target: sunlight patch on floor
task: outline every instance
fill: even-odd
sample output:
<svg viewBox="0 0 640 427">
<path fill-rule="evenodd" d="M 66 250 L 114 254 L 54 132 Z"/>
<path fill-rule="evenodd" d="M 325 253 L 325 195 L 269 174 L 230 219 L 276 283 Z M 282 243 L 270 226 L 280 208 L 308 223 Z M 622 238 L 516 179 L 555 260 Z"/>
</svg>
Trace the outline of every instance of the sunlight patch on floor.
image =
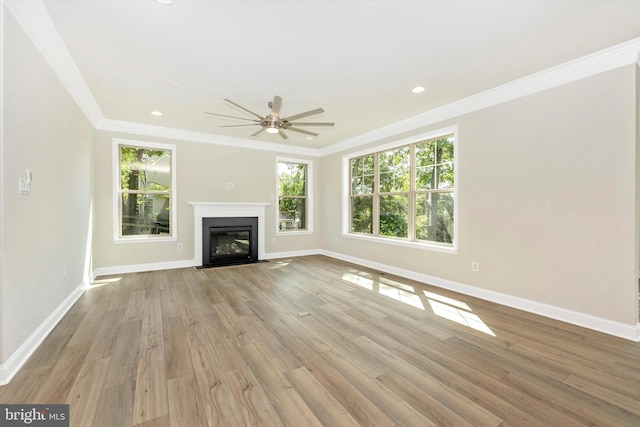
<svg viewBox="0 0 640 427">
<path fill-rule="evenodd" d="M 114 278 L 97 279 L 91 282 L 89 288 L 94 288 L 113 284 L 118 283 L 122 280 L 122 277 L 117 277 L 115 278 Z"/>
<path fill-rule="evenodd" d="M 373 280 L 366 278 L 356 274 L 350 273 L 346 273 L 342 275 L 342 279 L 349 282 L 364 288 L 372 291 L 374 283 Z"/>
<path fill-rule="evenodd" d="M 434 314 L 484 333 L 492 336 L 496 336 L 491 329 L 476 315 L 470 312 L 432 299 L 428 299 L 430 305 L 434 313 Z"/>
<path fill-rule="evenodd" d="M 414 293 L 410 292 L 380 283 L 379 288 L 379 293 L 386 296 L 401 302 L 415 307 L 424 310 L 424 306 L 419 296 Z"/>
<path fill-rule="evenodd" d="M 417 290 L 414 286 L 381 276 L 375 281 L 372 274 L 350 268 L 349 272 L 343 274 L 342 280 L 349 282 L 363 288 L 419 309 L 425 310 L 425 298 L 434 314 L 465 326 L 492 336 L 496 336 L 494 332 L 486 325 L 478 315 L 474 314 L 468 304 L 462 301 L 432 292 L 424 290 Z"/>
<path fill-rule="evenodd" d="M 456 307 L 469 311 L 472 311 L 470 307 L 466 303 L 447 297 L 434 293 L 426 291 L 423 291 L 424 295 L 428 298 Z"/>
</svg>

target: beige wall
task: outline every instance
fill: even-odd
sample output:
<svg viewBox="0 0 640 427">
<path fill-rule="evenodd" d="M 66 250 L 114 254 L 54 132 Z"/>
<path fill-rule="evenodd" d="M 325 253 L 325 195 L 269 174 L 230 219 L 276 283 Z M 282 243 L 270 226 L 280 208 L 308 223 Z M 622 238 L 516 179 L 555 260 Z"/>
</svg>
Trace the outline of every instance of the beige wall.
<svg viewBox="0 0 640 427">
<path fill-rule="evenodd" d="M 0 309 L 2 320 L 0 361 L 5 362 L 45 320 L 84 280 L 92 189 L 92 144 L 94 137 L 93 128 L 11 15 L 4 10 L 4 80 L 2 90 L 4 101 L 3 115 L 2 176 L 2 256 Z M 25 196 L 18 195 L 18 177 L 24 177 L 27 167 L 33 171 L 32 194 Z"/>
<path fill-rule="evenodd" d="M 343 152 L 321 160 L 322 170 L 335 172 L 324 174 L 322 184 L 325 249 L 335 252 L 427 275 L 632 325 L 637 323 L 635 174 L 636 168 L 635 66 L 627 66 L 612 71 L 476 112 L 427 128 L 434 129 L 454 124 L 459 125 L 459 168 L 457 172 L 459 250 L 457 255 L 355 240 L 341 235 L 341 179 L 338 175 Z M 471 261 L 480 261 L 480 272 L 471 272 Z"/>
<path fill-rule="evenodd" d="M 112 132 L 98 131 L 95 144 L 96 157 L 95 180 L 95 197 L 94 268 L 109 268 L 159 263 L 188 261 L 194 259 L 193 209 L 187 202 L 249 202 L 272 203 L 266 209 L 265 249 L 267 253 L 276 253 L 319 249 L 321 242 L 317 228 L 313 234 L 276 235 L 276 160 L 277 156 L 312 160 L 315 182 L 319 179 L 317 161 L 307 156 L 293 155 L 202 143 L 118 134 Z M 138 141 L 169 143 L 176 145 L 178 238 L 176 242 L 113 243 L 113 189 L 112 142 L 114 138 Z M 178 242 L 183 244 L 183 250 L 176 249 Z M 234 184 L 232 190 L 226 189 L 229 182 Z M 276 244 L 271 242 L 276 237 Z"/>
</svg>

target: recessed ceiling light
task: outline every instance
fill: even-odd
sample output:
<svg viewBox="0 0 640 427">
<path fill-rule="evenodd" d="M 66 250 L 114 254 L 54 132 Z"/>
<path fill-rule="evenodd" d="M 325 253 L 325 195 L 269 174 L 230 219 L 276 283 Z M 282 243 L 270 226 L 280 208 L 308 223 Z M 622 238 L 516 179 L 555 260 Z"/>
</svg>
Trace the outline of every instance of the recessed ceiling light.
<svg viewBox="0 0 640 427">
<path fill-rule="evenodd" d="M 425 88 L 421 86 L 416 86 L 418 87 L 414 87 L 411 91 L 416 94 L 424 92 Z"/>
<path fill-rule="evenodd" d="M 151 111 L 151 114 L 155 116 L 162 116 L 163 114 L 162 112 L 158 111 Z"/>
<path fill-rule="evenodd" d="M 174 2 L 174 0 L 155 0 L 156 3 L 163 5 L 172 5 Z"/>
</svg>

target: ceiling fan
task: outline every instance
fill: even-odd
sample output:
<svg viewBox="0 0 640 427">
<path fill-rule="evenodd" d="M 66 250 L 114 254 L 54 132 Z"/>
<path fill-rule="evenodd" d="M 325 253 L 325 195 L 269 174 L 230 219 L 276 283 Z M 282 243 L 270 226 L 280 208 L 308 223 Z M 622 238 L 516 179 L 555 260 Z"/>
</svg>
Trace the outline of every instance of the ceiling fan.
<svg viewBox="0 0 640 427">
<path fill-rule="evenodd" d="M 253 137 L 264 131 L 275 134 L 276 132 L 284 139 L 288 138 L 284 130 L 292 131 L 314 137 L 319 135 L 310 131 L 298 128 L 297 126 L 334 126 L 334 123 L 328 122 L 293 122 L 295 120 L 325 112 L 320 108 L 297 114 L 284 118 L 280 117 L 280 110 L 282 103 L 282 98 L 274 95 L 274 99 L 268 103 L 268 107 L 272 110 L 269 114 L 263 117 L 256 113 L 228 99 L 222 98 L 227 102 L 256 117 L 258 119 L 252 119 L 221 114 L 205 112 L 205 114 L 250 121 L 254 123 L 249 124 L 227 125 L 219 126 L 223 127 L 261 126 L 261 128 L 250 136 Z"/>
</svg>

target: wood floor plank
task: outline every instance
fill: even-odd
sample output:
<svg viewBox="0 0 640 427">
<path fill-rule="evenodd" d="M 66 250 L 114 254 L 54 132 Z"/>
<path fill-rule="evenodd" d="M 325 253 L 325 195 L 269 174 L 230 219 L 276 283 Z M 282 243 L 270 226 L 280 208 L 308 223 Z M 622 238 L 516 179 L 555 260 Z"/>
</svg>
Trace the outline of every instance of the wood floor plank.
<svg viewBox="0 0 640 427">
<path fill-rule="evenodd" d="M 232 394 L 227 380 L 224 374 L 225 371 L 221 365 L 219 359 L 216 355 L 216 350 L 211 346 L 200 346 L 202 347 L 191 348 L 191 355 L 200 395 L 203 402 L 204 407 L 209 426 L 240 426 L 244 424 L 239 405 Z"/>
<path fill-rule="evenodd" d="M 129 382 L 103 388 L 95 419 L 97 420 L 96 424 L 106 427 L 127 427 L 131 426 L 132 419 L 135 382 Z"/>
<path fill-rule="evenodd" d="M 373 355 L 388 367 L 388 371 L 376 378 L 389 387 L 389 383 L 393 383 L 393 390 L 398 394 L 402 395 L 405 400 L 410 401 L 414 399 L 418 410 L 427 415 L 420 407 L 424 406 L 419 402 L 430 402 L 429 406 L 433 407 L 433 412 L 443 413 L 450 412 L 462 418 L 462 420 L 451 420 L 450 415 L 438 421 L 447 425 L 463 425 L 465 421 L 471 425 L 497 426 L 504 420 L 488 411 L 478 404 L 446 386 L 433 377 L 429 375 L 392 352 L 393 349 L 388 350 L 364 336 L 354 340 L 354 344 L 364 351 Z M 419 396 L 423 393 L 425 394 L 421 401 Z"/>
<path fill-rule="evenodd" d="M 307 368 L 302 367 L 289 371 L 284 374 L 288 381 L 296 390 L 316 416 L 323 426 L 329 426 L 354 427 L 360 425 L 333 396 L 329 391 L 324 388 L 320 382 L 311 374 Z"/>
<path fill-rule="evenodd" d="M 421 413 L 408 402 L 404 400 L 376 378 L 372 377 L 338 351 L 330 350 L 320 355 L 364 395 L 388 416 L 400 425 L 414 426 L 415 425 L 422 425 L 427 426 L 432 424 L 432 421 Z"/>
<path fill-rule="evenodd" d="M 398 425 L 393 419 L 368 398 L 353 384 L 349 381 L 326 360 L 318 353 L 301 340 L 291 340 L 284 342 L 285 346 L 296 355 L 298 359 L 304 361 L 304 366 L 312 373 L 314 377 L 340 404 L 358 422 L 362 425 L 391 426 Z"/>
<path fill-rule="evenodd" d="M 80 370 L 70 391 L 66 401 L 69 405 L 70 412 L 69 417 L 71 426 L 83 427 L 95 425 L 95 418 L 101 396 L 103 391 L 101 387 L 96 387 L 96 384 L 104 384 L 108 371 L 109 365 L 111 361 L 108 357 L 104 359 L 94 360 L 85 362 Z"/>
<path fill-rule="evenodd" d="M 242 347 L 242 351 L 255 376 L 258 380 L 274 408 L 285 425 L 296 426 L 315 426 L 320 427 L 322 424 L 284 376 L 270 360 L 269 356 L 262 350 L 258 344 L 249 344 Z"/>
<path fill-rule="evenodd" d="M 65 402 L 74 383 L 75 379 L 79 374 L 87 357 L 91 343 L 86 342 L 75 345 L 65 347 L 61 353 L 56 363 L 51 369 L 51 374 L 44 383 L 40 385 L 37 395 L 35 397 L 34 402 L 44 402 L 54 404 L 60 404 Z"/>
<path fill-rule="evenodd" d="M 510 373 L 502 379 L 502 381 L 541 400 L 546 401 L 551 406 L 559 410 L 564 411 L 572 417 L 586 425 L 604 426 L 612 424 L 612 419 L 627 420 L 622 425 L 632 425 L 638 420 L 633 414 L 627 412 L 619 406 L 613 406 L 598 398 L 582 392 L 578 389 L 564 383 L 556 383 L 547 381 L 541 382 L 534 377 L 524 378 Z"/>
<path fill-rule="evenodd" d="M 91 427 L 131 426 L 142 427 L 282 425 L 296 427 L 303 425 L 349 426 L 356 425 L 397 426 L 427 425 L 524 427 L 535 426 L 640 426 L 640 343 L 627 341 L 376 270 L 314 254 L 240 266 L 206 269 L 187 268 L 100 277 L 87 289 L 8 385 L 0 387 L 0 403 L 71 403 L 72 425 Z"/>
<path fill-rule="evenodd" d="M 156 335 L 142 336 L 140 340 L 140 345 L 136 381 L 136 385 L 134 398 L 132 424 L 139 424 L 168 414 L 168 406 L 166 364 L 164 356 L 164 345 L 163 338 L 160 334 Z"/>
<path fill-rule="evenodd" d="M 234 370 L 226 372 L 225 375 L 231 391 L 237 401 L 246 425 L 265 426 L 283 426 L 285 425 L 277 413 L 260 384 L 249 367 L 245 366 Z"/>
<path fill-rule="evenodd" d="M 91 347 L 86 357 L 90 360 L 100 359 L 112 356 L 115 347 L 115 343 L 119 334 L 120 328 L 124 318 L 125 313 L 125 309 L 111 310 L 107 312 L 92 342 L 90 342 Z"/>
<path fill-rule="evenodd" d="M 135 320 L 128 322 L 123 322 L 120 328 L 111 359 L 107 381 L 105 385 L 109 386 L 127 383 L 135 380 L 137 373 L 141 334 L 141 320 Z"/>
<path fill-rule="evenodd" d="M 168 380 L 168 394 L 170 421 L 170 425 L 178 426 L 201 427 L 206 427 L 208 424 L 205 411 L 198 389 L 197 382 L 193 374 L 189 374 L 172 378 Z"/>
<path fill-rule="evenodd" d="M 162 312 L 161 300 L 158 298 L 147 298 L 142 302 L 143 308 L 142 317 L 142 336 L 154 335 L 163 333 Z"/>
</svg>

